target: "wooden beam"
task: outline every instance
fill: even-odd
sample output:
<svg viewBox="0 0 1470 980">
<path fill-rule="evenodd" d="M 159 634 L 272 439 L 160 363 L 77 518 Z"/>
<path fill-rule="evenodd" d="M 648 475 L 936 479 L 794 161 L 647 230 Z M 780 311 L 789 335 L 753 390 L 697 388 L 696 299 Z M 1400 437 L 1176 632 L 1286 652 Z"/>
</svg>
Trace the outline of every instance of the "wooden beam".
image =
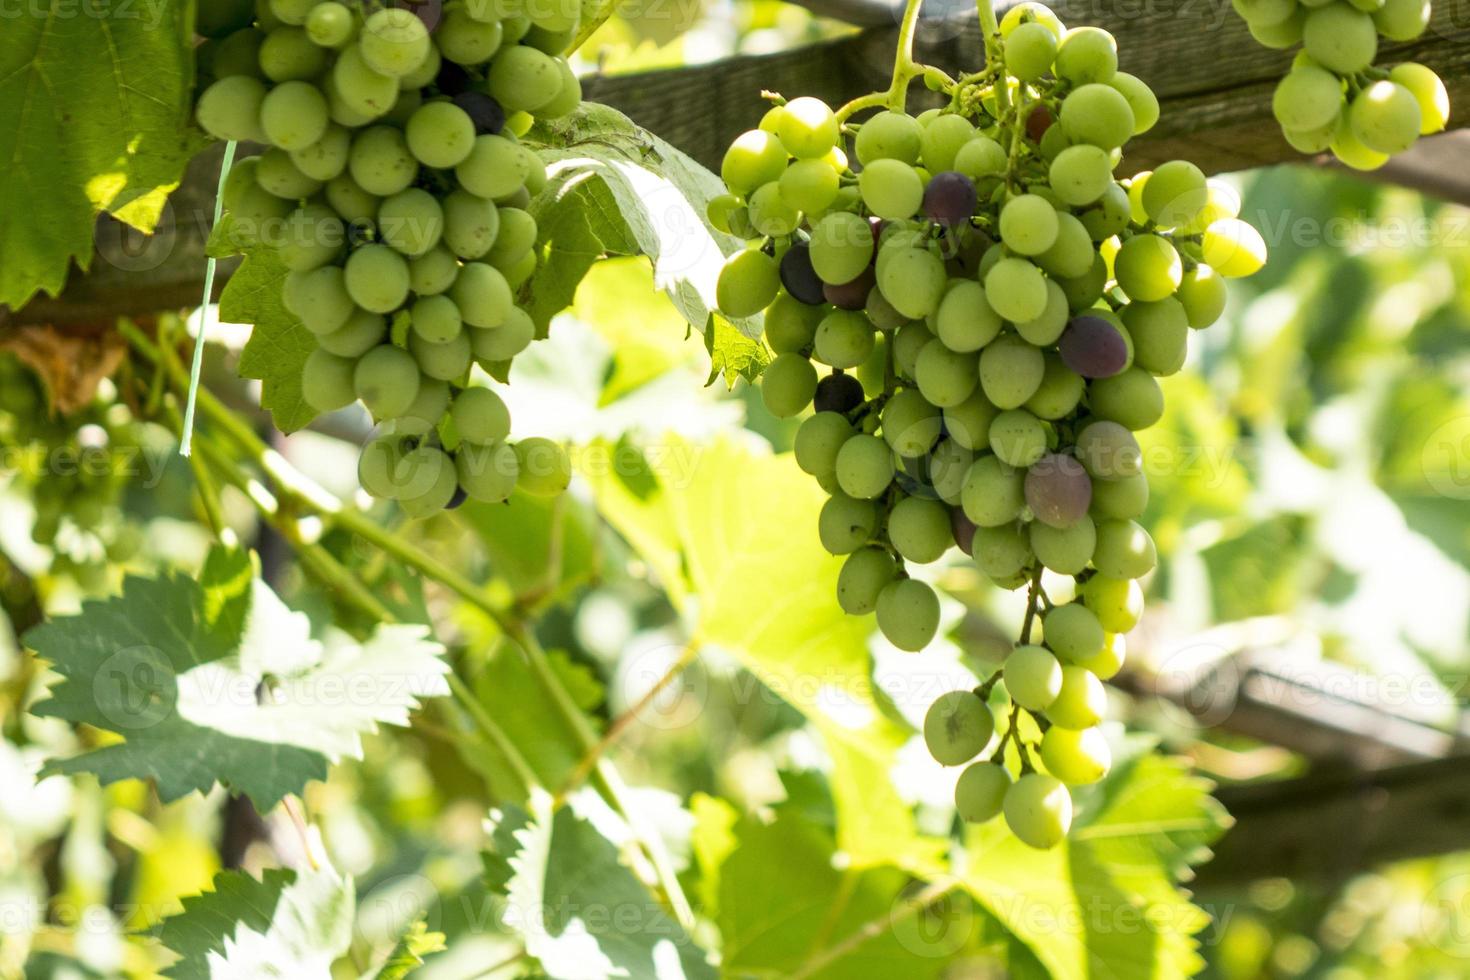
<svg viewBox="0 0 1470 980">
<path fill-rule="evenodd" d="M 1119 36 L 1121 65 L 1149 83 L 1160 97 L 1162 117 L 1156 128 L 1131 144 L 1124 170 L 1144 169 L 1175 157 L 1190 159 L 1212 174 L 1304 159 L 1286 144 L 1270 112 L 1271 91 L 1290 63 L 1291 54 L 1261 48 L 1227 5 L 1175 0 L 1144 4 L 1097 4 L 1087 0 L 1067 0 L 1053 5 L 1068 24 L 1103 26 Z M 614 106 L 708 166 L 715 168 L 734 135 L 757 124 L 767 105 L 760 97 L 761 89 L 818 96 L 836 105 L 887 85 L 896 33 L 893 26 L 875 26 L 836 40 L 771 55 L 739 56 L 710 64 L 586 79 L 586 97 Z M 145 249 L 113 220 L 103 217 L 98 226 L 99 254 L 88 275 L 74 275 L 59 300 L 43 298 L 10 315 L 0 307 L 0 323 L 85 323 L 191 305 L 202 290 L 203 247 L 218 166 L 218 151 L 195 160 L 156 241 Z M 1430 29 L 1419 41 L 1384 46 L 1380 61 L 1418 60 L 1430 65 L 1446 79 L 1453 106 L 1470 105 L 1470 0 L 1438 0 Z M 942 0 L 956 15 L 925 20 L 918 31 L 917 56 L 952 72 L 980 67 L 984 56 L 972 10 L 957 0 Z M 1470 204 L 1470 180 L 1459 166 L 1445 168 L 1440 157 L 1463 150 L 1440 139 L 1396 160 L 1387 177 L 1416 183 L 1432 191 Z M 891 24 L 894 14 L 879 0 L 805 0 L 814 8 L 869 24 Z"/>
</svg>

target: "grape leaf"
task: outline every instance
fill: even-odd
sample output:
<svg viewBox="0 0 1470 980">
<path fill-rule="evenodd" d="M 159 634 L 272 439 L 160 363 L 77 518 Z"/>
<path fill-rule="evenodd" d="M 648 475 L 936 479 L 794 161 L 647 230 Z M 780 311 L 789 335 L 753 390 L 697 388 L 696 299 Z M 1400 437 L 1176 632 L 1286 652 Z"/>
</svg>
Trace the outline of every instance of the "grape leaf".
<svg viewBox="0 0 1470 980">
<path fill-rule="evenodd" d="M 831 780 L 839 814 L 840 845 L 857 867 L 895 863 L 919 872 L 935 870 L 939 845 L 916 831 L 910 806 L 893 789 L 890 771 L 897 765 L 896 754 L 912 734 L 871 682 L 870 620 L 846 616 L 834 599 L 839 561 L 822 550 L 814 529 L 825 494 L 797 468 L 791 455 L 762 455 L 725 439 L 702 447 L 668 435 L 661 443 L 658 469 L 647 468 L 631 479 L 624 455 L 613 457 L 607 447 L 584 454 L 584 459 L 619 459 L 621 465 L 586 468 L 600 511 L 656 571 L 672 602 L 694 619 L 693 632 L 701 643 L 720 646 L 737 656 L 767 687 L 801 711 L 822 735 L 833 764 Z"/>
<path fill-rule="evenodd" d="M 219 318 L 224 322 L 253 325 L 250 336 L 241 354 L 239 368 L 241 375 L 262 382 L 261 404 L 271 413 L 275 425 L 283 434 L 305 428 L 318 414 L 302 397 L 302 373 L 306 360 L 317 347 L 315 336 L 285 307 L 282 293 L 287 270 L 275 253 L 266 247 L 248 252 L 244 262 L 230 279 L 221 297 Z"/>
<path fill-rule="evenodd" d="M 215 877 L 214 890 L 183 900 L 183 912 L 163 920 L 155 930 L 163 945 L 180 957 L 162 974 L 175 980 L 220 980 L 224 978 L 276 976 L 329 976 L 332 962 L 349 949 L 356 904 L 352 879 L 340 877 L 331 867 L 313 871 L 268 870 L 260 880 L 240 871 L 225 871 Z"/>
<path fill-rule="evenodd" d="M 575 793 L 565 805 L 553 811 L 552 798 L 539 790 L 530 800 L 531 812 L 511 807 L 499 813 L 493 834 L 493 853 L 487 856 L 487 880 L 508 899 L 503 924 L 522 937 L 528 954 L 538 960 L 545 973 L 556 980 L 602 980 L 614 977 L 636 977 L 648 980 L 713 980 L 718 975 L 696 943 L 650 896 L 646 888 L 620 860 L 619 845 L 628 840 L 629 828 L 592 791 Z"/>
<path fill-rule="evenodd" d="M 1079 794 L 1079 811 L 1067 843 L 1045 852 L 1027 847 L 997 821 L 970 830 L 966 845 L 972 856 L 963 878 L 969 892 L 1013 933 L 1056 980 L 1108 977 L 1169 980 L 1196 974 L 1203 965 L 1194 935 L 1208 923 L 1208 914 L 1191 903 L 1175 883 L 1208 855 L 1207 848 L 1230 822 L 1203 779 L 1190 775 L 1184 761 L 1151 753 L 1147 744 L 1137 740 L 1111 776 L 1089 795 Z"/>
<path fill-rule="evenodd" d="M 95 218 L 103 209 L 145 232 L 156 226 L 167 192 L 177 185 L 187 161 L 202 144 L 187 126 L 193 62 L 185 4 L 133 3 L 87 12 L 71 4 L 30 4 L 7 12 L 0 35 L 0 158 L 6 162 L 5 180 L 0 185 L 0 304 L 20 308 L 41 289 L 54 295 L 63 287 L 73 258 L 84 270 L 92 262 Z"/>
<path fill-rule="evenodd" d="M 549 183 L 531 204 L 546 260 L 529 285 L 529 310 L 543 332 L 552 317 L 572 304 L 579 283 L 593 263 L 602 256 L 643 254 L 653 260 L 655 285 L 664 290 L 690 326 L 703 334 L 713 330 L 715 283 L 726 254 L 742 246 L 736 239 L 713 230 L 704 216 L 709 200 L 725 191 L 719 179 L 669 144 L 639 127 L 614 109 L 586 103 L 568 117 L 543 124 L 529 135 L 548 168 Z M 735 328 L 747 338 L 760 338 L 762 321 L 757 317 L 732 321 Z"/>
<path fill-rule="evenodd" d="M 396 944 L 381 967 L 364 976 L 376 980 L 402 980 L 424 963 L 424 957 L 445 949 L 445 937 L 442 933 L 430 932 L 422 919 L 413 923 Z"/>
<path fill-rule="evenodd" d="M 104 784 L 126 778 L 153 778 L 165 802 L 220 783 L 248 795 L 262 812 L 314 779 L 324 779 L 328 764 L 344 756 L 361 757 L 360 736 L 382 724 L 404 725 L 421 697 L 447 694 L 442 650 L 421 626 L 384 626 L 360 646 L 339 632 L 314 640 L 306 616 L 290 611 L 254 573 L 243 553 L 216 548 L 198 579 L 175 571 L 154 579 L 128 577 L 119 596 L 86 603 L 79 614 L 44 623 L 27 634 L 27 643 L 63 677 L 33 712 L 94 726 L 122 737 L 77 756 L 49 761 L 42 773 L 95 773 Z"/>
</svg>

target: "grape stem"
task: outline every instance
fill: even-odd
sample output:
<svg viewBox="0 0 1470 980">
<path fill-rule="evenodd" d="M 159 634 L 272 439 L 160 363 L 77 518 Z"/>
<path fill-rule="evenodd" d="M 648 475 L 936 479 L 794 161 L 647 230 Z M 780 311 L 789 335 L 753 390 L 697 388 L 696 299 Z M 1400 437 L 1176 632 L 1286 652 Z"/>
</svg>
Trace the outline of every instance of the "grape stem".
<svg viewBox="0 0 1470 980">
<path fill-rule="evenodd" d="M 986 72 L 995 72 L 995 90 L 997 102 L 1000 111 L 999 115 L 1004 116 L 1009 107 L 1009 94 L 1004 67 L 1004 57 L 1000 32 L 992 0 L 977 0 L 977 12 L 983 37 L 987 63 Z"/>
<path fill-rule="evenodd" d="M 938 90 L 952 93 L 957 85 L 956 81 L 941 69 L 916 62 L 913 57 L 913 47 L 923 0 L 907 0 L 901 20 L 890 87 L 884 92 L 877 92 L 855 98 L 838 109 L 835 115 L 840 124 L 855 113 L 870 108 L 885 107 L 892 111 L 901 112 L 905 110 L 907 93 L 912 81 L 921 77 Z"/>
</svg>

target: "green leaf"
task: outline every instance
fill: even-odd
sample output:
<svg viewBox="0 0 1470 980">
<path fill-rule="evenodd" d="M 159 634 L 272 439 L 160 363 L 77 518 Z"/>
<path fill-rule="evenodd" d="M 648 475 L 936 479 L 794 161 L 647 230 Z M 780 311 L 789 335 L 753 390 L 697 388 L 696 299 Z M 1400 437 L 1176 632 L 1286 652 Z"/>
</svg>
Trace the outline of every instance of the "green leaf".
<svg viewBox="0 0 1470 980">
<path fill-rule="evenodd" d="M 574 300 L 577 286 L 593 263 L 605 255 L 646 255 L 653 261 L 655 285 L 666 292 L 689 325 L 704 334 L 711 329 L 716 280 L 726 253 L 741 246 L 736 239 L 712 230 L 704 216 L 709 200 L 725 191 L 720 179 L 664 141 L 637 126 L 616 110 L 586 103 L 571 116 L 541 126 L 530 134 L 548 168 L 549 183 L 531 204 L 547 259 L 529 286 L 529 309 L 541 330 Z M 734 326 L 749 339 L 762 334 L 759 317 L 734 321 Z"/>
<path fill-rule="evenodd" d="M 770 362 L 771 352 L 764 343 L 743 333 L 721 314 L 715 313 L 705 334 L 706 348 L 711 358 L 711 372 L 707 385 L 722 377 L 731 390 L 738 379 L 743 378 L 750 383 L 756 380 Z"/>
<path fill-rule="evenodd" d="M 151 3 L 112 5 L 99 13 L 52 2 L 10 10 L 0 31 L 0 157 L 6 164 L 0 202 L 0 304 L 20 308 L 40 289 L 55 294 L 63 287 L 73 259 L 85 270 L 93 259 L 95 217 L 103 209 L 145 232 L 156 226 L 167 192 L 177 185 L 187 161 L 201 145 L 187 125 L 192 81 L 192 47 L 186 29 L 187 4 Z"/>
<path fill-rule="evenodd" d="M 104 784 L 126 778 L 155 779 L 160 797 L 166 802 L 220 783 L 248 795 L 263 812 L 311 780 L 325 778 L 328 764 L 344 756 L 361 757 L 361 736 L 384 724 L 404 725 L 421 697 L 447 694 L 442 650 L 421 626 L 384 626 L 360 646 L 339 632 L 314 640 L 307 617 L 289 610 L 253 572 L 244 556 L 217 548 L 198 578 L 171 571 L 156 579 L 128 577 L 119 596 L 86 603 L 79 614 L 47 622 L 28 633 L 26 642 L 63 677 L 33 712 L 93 726 L 121 737 L 72 758 L 49 760 L 43 773 L 95 773 Z"/>
<path fill-rule="evenodd" d="M 504 926 L 522 937 L 528 954 L 538 960 L 548 977 L 575 980 L 630 977 L 659 980 L 711 980 L 719 976 L 695 941 L 653 901 L 645 887 L 620 859 L 620 846 L 628 841 L 629 828 L 593 792 L 583 790 L 553 812 L 551 798 L 540 791 L 532 797 L 530 814 L 515 807 L 499 814 L 493 836 L 494 853 L 487 861 L 488 878 L 507 898 Z"/>
<path fill-rule="evenodd" d="M 299 320 L 285 308 L 282 292 L 288 271 L 273 250 L 261 248 L 250 251 L 241 267 L 230 279 L 221 297 L 219 318 L 225 322 L 252 325 L 251 335 L 241 354 L 239 368 L 241 376 L 262 382 L 261 405 L 271 413 L 275 426 L 285 434 L 304 428 L 318 414 L 302 397 L 302 373 L 306 360 L 317 347 L 315 338 Z"/>
<path fill-rule="evenodd" d="M 424 957 L 445 949 L 445 937 L 442 933 L 430 932 L 422 919 L 413 923 L 408 930 L 399 940 L 381 967 L 364 976 L 376 980 L 402 980 L 424 963 Z"/>
<path fill-rule="evenodd" d="M 822 550 L 814 529 L 825 495 L 788 455 L 762 455 L 727 440 L 699 447 L 672 436 L 661 441 L 659 466 L 632 473 L 621 454 L 618 466 L 585 471 L 603 515 L 650 564 L 675 605 L 692 618 L 696 642 L 728 649 L 769 688 L 803 713 L 822 736 L 834 763 L 830 778 L 838 811 L 839 845 L 857 867 L 893 863 L 918 871 L 935 871 L 940 844 L 918 836 L 910 806 L 897 795 L 891 779 L 897 752 L 912 734 L 873 684 L 867 642 L 872 620 L 846 616 L 833 598 L 840 562 Z M 586 458 L 612 459 L 606 446 Z"/>
<path fill-rule="evenodd" d="M 233 977 L 264 977 L 329 976 L 331 964 L 350 947 L 356 903 L 352 881 L 327 868 L 315 871 L 268 870 L 260 881 L 242 871 L 224 871 L 215 878 L 213 891 L 183 900 L 183 913 L 163 919 L 156 931 L 163 944 L 180 957 L 162 975 L 179 980 L 209 980 Z"/>
<path fill-rule="evenodd" d="M 966 840 L 971 859 L 963 879 L 970 893 L 1030 950 L 1055 980 L 1107 977 L 1168 980 L 1193 975 L 1203 966 L 1194 936 L 1210 921 L 1207 913 L 1190 903 L 1175 882 L 1188 876 L 1190 865 L 1201 862 L 1230 821 L 1202 779 L 1190 775 L 1185 762 L 1150 752 L 1147 744 L 1135 743 L 1132 753 L 1092 795 L 1079 794 L 1079 811 L 1067 843 L 1045 852 L 1024 846 L 999 820 L 971 830 Z"/>
</svg>

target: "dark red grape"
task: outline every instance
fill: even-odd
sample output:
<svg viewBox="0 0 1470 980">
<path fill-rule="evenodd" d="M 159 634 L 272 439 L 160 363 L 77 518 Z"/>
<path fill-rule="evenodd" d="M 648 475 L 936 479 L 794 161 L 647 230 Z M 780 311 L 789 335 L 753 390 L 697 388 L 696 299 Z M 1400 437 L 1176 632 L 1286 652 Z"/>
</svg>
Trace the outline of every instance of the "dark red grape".
<svg viewBox="0 0 1470 980">
<path fill-rule="evenodd" d="M 821 380 L 818 384 L 814 400 L 814 411 L 819 412 L 834 412 L 845 415 L 863 403 L 865 396 L 862 384 L 854 376 L 841 372 L 834 372 Z"/>
<path fill-rule="evenodd" d="M 467 491 L 462 487 L 457 487 L 455 493 L 448 504 L 446 504 L 446 510 L 453 510 L 457 509 L 467 501 L 468 497 Z"/>
<path fill-rule="evenodd" d="M 1124 369 L 1128 357 L 1127 344 L 1118 329 L 1102 317 L 1084 315 L 1074 318 L 1067 327 L 1058 342 L 1058 350 L 1064 363 L 1081 377 L 1093 379 L 1112 377 Z"/>
<path fill-rule="evenodd" d="M 978 526 L 968 518 L 961 507 L 953 507 L 950 511 L 952 531 L 956 543 L 965 554 L 972 556 L 974 539 Z"/>
<path fill-rule="evenodd" d="M 861 310 L 866 307 L 868 295 L 876 283 L 876 275 L 871 266 L 849 283 L 833 285 L 829 283 L 823 284 L 823 293 L 826 301 L 841 309 L 848 310 Z"/>
<path fill-rule="evenodd" d="M 1090 478 L 1080 462 L 1071 456 L 1059 454 L 1048 454 L 1030 467 L 1025 477 L 1024 490 L 1027 503 L 1038 520 L 1052 527 L 1065 528 L 1074 524 L 1086 514 L 1091 503 L 1092 485 Z"/>
<path fill-rule="evenodd" d="M 1034 141 L 1039 141 L 1052 124 L 1053 120 L 1052 114 L 1045 105 L 1036 104 L 1027 117 L 1026 124 L 1027 136 Z"/>
<path fill-rule="evenodd" d="M 934 174 L 924 192 L 923 207 L 925 215 L 935 222 L 951 228 L 968 222 L 974 213 L 977 202 L 977 194 L 973 181 L 959 172 L 948 171 Z"/>
<path fill-rule="evenodd" d="M 396 0 L 391 6 L 410 10 L 424 25 L 431 32 L 437 28 L 443 17 L 443 0 Z"/>
<path fill-rule="evenodd" d="M 792 297 L 807 305 L 821 305 L 824 301 L 823 284 L 813 267 L 810 255 L 810 248 L 807 243 L 798 241 L 792 245 L 782 257 L 779 268 L 781 283 Z"/>
<path fill-rule="evenodd" d="M 474 124 L 477 135 L 498 135 L 504 127 L 506 115 L 502 107 L 493 97 L 475 90 L 465 90 L 455 96 L 452 102 L 469 115 Z"/>
<path fill-rule="evenodd" d="M 476 81 L 466 69 L 454 62 L 444 59 L 435 83 L 441 93 L 453 97 L 469 90 Z"/>
</svg>

